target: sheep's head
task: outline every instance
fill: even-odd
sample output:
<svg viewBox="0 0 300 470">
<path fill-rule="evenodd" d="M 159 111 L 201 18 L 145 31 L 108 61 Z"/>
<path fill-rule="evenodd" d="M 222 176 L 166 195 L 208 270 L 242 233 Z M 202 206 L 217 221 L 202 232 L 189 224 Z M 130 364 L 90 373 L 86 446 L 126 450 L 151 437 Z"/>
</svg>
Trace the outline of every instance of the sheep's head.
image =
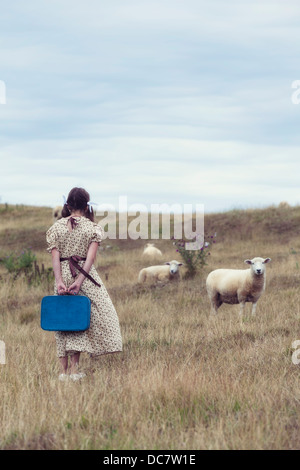
<svg viewBox="0 0 300 470">
<path fill-rule="evenodd" d="M 183 263 L 180 263 L 175 260 L 171 260 L 173 261 L 167 262 L 165 264 L 170 266 L 170 274 L 174 275 L 175 274 L 179 271 L 179 267 L 183 265 Z"/>
<path fill-rule="evenodd" d="M 269 258 L 264 258 L 256 257 L 252 259 L 253 260 L 248 259 L 244 261 L 247 264 L 251 265 L 252 272 L 256 275 L 260 276 L 264 274 L 265 270 L 265 264 L 271 261 L 271 259 Z"/>
</svg>

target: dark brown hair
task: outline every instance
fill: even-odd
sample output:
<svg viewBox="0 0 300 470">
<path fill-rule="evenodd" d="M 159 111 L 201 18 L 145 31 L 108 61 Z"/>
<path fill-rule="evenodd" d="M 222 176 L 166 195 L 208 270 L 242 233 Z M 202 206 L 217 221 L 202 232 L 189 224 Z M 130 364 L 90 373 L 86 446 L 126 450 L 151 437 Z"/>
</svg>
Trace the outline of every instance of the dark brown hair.
<svg viewBox="0 0 300 470">
<path fill-rule="evenodd" d="M 88 192 L 84 189 L 75 187 L 69 192 L 67 200 L 63 207 L 62 212 L 62 217 L 66 217 L 70 216 L 71 212 L 75 211 L 79 211 L 83 212 L 85 217 L 89 218 L 90 220 L 94 222 L 94 213 L 92 207 L 87 204 L 90 200 L 90 196 Z"/>
</svg>

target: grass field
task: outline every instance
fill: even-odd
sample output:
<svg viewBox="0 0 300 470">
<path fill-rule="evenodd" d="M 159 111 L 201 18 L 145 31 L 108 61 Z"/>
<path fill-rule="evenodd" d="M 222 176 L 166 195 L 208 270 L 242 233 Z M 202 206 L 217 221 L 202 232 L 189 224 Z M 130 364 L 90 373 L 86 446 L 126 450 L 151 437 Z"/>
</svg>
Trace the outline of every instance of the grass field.
<svg viewBox="0 0 300 470">
<path fill-rule="evenodd" d="M 124 344 L 124 352 L 95 359 L 82 355 L 81 368 L 88 374 L 84 380 L 74 383 L 58 382 L 59 369 L 53 333 L 41 330 L 39 321 L 41 297 L 53 293 L 53 284 L 47 273 L 52 260 L 46 251 L 45 232 L 52 222 L 52 210 L 48 208 L 0 205 L 0 258 L 29 249 L 36 255 L 39 274 L 29 280 L 25 274 L 16 275 L 0 263 L 0 338 L 6 345 L 6 364 L 0 364 L 0 449 L 149 449 L 153 450 L 242 449 L 300 449 L 300 367 L 292 362 L 292 342 L 300 339 L 300 207 L 274 207 L 252 210 L 237 210 L 205 216 L 205 231 L 218 234 L 206 267 L 192 279 L 183 279 L 178 283 L 141 286 L 137 285 L 137 275 L 144 263 L 141 257 L 144 240 L 131 241 L 106 240 L 103 244 L 112 246 L 109 250 L 99 251 L 96 266 L 111 296 L 119 316 Z M 238 306 L 222 305 L 216 318 L 211 316 L 204 280 L 210 271 L 218 267 L 246 268 L 242 261 L 255 256 L 270 257 L 272 261 L 267 267 L 267 289 L 258 304 L 256 317 L 251 317 L 249 303 L 244 318 L 238 316 Z M 169 240 L 158 240 L 156 244 L 163 252 L 165 261 L 178 258 L 174 245 Z"/>
</svg>

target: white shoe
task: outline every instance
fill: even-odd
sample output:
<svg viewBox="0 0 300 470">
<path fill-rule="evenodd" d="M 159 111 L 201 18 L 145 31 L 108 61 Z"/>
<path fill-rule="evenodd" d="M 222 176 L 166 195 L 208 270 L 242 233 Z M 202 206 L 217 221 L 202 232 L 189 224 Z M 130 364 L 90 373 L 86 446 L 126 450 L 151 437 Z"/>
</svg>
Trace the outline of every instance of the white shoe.
<svg viewBox="0 0 300 470">
<path fill-rule="evenodd" d="M 74 373 L 76 374 L 71 374 L 70 377 L 71 380 L 75 381 L 80 380 L 80 379 L 85 377 L 87 375 L 84 373 Z"/>
</svg>

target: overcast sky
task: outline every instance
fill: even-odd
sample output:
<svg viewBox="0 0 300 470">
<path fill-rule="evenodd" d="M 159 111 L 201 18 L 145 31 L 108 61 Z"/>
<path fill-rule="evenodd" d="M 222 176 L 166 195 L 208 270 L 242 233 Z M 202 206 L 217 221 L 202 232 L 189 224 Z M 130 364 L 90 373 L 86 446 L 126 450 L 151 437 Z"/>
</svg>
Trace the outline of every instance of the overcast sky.
<svg viewBox="0 0 300 470">
<path fill-rule="evenodd" d="M 85 187 L 90 193 L 92 202 L 111 204 L 117 207 L 120 196 L 127 196 L 129 204 L 203 204 L 206 212 L 222 211 L 234 208 L 263 207 L 285 201 L 292 205 L 300 204 L 300 105 L 293 101 L 293 82 L 300 79 L 300 1 L 230 0 L 48 0 L 12 0 L 1 5 L 0 20 L 0 118 L 0 152 L 1 156 L 0 195 L 2 203 L 54 206 L 62 203 L 62 197 L 74 186 Z"/>
</svg>

